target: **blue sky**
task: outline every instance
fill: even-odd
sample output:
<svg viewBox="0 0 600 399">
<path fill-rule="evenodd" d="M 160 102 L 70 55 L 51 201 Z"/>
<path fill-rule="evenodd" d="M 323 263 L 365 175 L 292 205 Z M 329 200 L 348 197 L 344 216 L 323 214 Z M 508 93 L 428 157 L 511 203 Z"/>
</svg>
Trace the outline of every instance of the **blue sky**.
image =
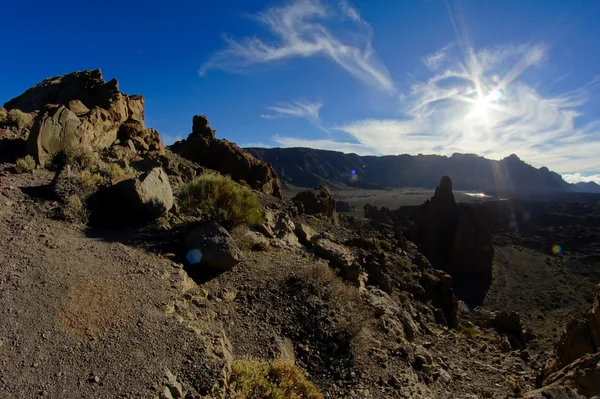
<svg viewBox="0 0 600 399">
<path fill-rule="evenodd" d="M 563 174 L 568 181 L 600 180 L 600 81 L 600 3 L 596 1 L 512 0 L 494 1 L 416 0 L 408 1 L 326 0 L 240 1 L 211 2 L 193 1 L 167 3 L 150 1 L 104 2 L 66 1 L 50 3 L 46 1 L 13 2 L 3 7 L 4 56 L 0 66 L 0 101 L 6 101 L 45 78 L 78 70 L 101 68 L 105 79 L 118 78 L 122 92 L 146 96 L 146 124 L 159 130 L 166 143 L 188 136 L 193 114 L 206 114 L 218 135 L 244 146 L 303 146 L 366 154 L 435 153 L 449 155 L 455 152 L 474 153 L 498 160 L 513 153 L 535 166 L 546 166 Z"/>
</svg>

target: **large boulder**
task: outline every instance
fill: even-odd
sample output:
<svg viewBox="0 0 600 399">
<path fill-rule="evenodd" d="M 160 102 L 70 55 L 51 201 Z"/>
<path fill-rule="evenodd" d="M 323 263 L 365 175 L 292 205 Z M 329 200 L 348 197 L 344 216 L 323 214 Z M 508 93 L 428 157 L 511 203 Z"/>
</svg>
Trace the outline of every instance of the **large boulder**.
<svg viewBox="0 0 600 399">
<path fill-rule="evenodd" d="M 234 143 L 216 138 L 216 132 L 211 128 L 206 116 L 195 115 L 193 119 L 192 133 L 184 140 L 175 143 L 169 148 L 174 152 L 205 167 L 218 171 L 224 175 L 230 175 L 233 180 L 247 182 L 252 188 L 274 196 L 280 198 L 282 197 L 280 181 L 271 165 L 261 160 L 255 158 L 248 152 L 242 149 Z"/>
<path fill-rule="evenodd" d="M 147 223 L 163 215 L 173 207 L 173 195 L 167 174 L 160 168 L 155 168 L 139 177 L 125 180 L 99 191 L 90 198 L 89 205 L 91 213 L 90 218 L 90 223 L 100 225 L 131 225 Z"/>
<path fill-rule="evenodd" d="M 116 78 L 106 83 L 98 69 L 72 73 L 47 79 L 29 89 L 24 93 L 3 105 L 10 113 L 18 111 L 26 115 L 35 115 L 35 120 L 32 124 L 28 139 L 28 151 L 39 163 L 43 163 L 48 157 L 59 151 L 82 145 L 100 149 L 109 147 L 125 134 L 124 125 L 135 126 L 133 134 L 130 129 L 127 133 L 128 138 L 137 137 L 143 144 L 142 151 L 151 154 L 161 154 L 164 150 L 157 132 L 144 126 L 144 97 L 137 95 L 128 95 L 120 92 Z"/>
<path fill-rule="evenodd" d="M 205 266 L 215 270 L 225 271 L 229 270 L 238 264 L 242 258 L 242 254 L 227 230 L 215 222 L 201 225 L 189 232 L 185 239 L 186 259 L 189 264 L 196 265 Z"/>
<path fill-rule="evenodd" d="M 555 363 L 551 369 L 555 371 L 562 368 L 588 353 L 593 353 L 595 349 L 589 324 L 586 321 L 573 319 L 569 321 L 564 332 L 558 342 L 555 349 Z"/>
<path fill-rule="evenodd" d="M 329 218 L 336 218 L 336 203 L 332 194 L 328 187 L 322 185 L 314 189 L 298 193 L 292 200 L 293 202 L 302 204 L 305 213 L 309 215 L 323 215 Z"/>
<path fill-rule="evenodd" d="M 351 251 L 345 246 L 335 243 L 328 239 L 315 236 L 312 241 L 315 254 L 320 257 L 329 261 L 332 267 L 339 269 L 343 278 L 357 284 L 360 282 L 360 277 L 361 269 L 359 264 L 355 260 L 355 258 Z"/>
</svg>

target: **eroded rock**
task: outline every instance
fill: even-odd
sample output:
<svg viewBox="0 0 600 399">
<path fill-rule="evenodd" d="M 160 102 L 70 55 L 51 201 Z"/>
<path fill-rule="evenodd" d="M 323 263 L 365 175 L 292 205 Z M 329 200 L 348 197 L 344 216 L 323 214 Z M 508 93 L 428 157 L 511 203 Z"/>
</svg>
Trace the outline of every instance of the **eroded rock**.
<svg viewBox="0 0 600 399">
<path fill-rule="evenodd" d="M 215 222 L 201 225 L 195 228 L 186 236 L 185 241 L 186 259 L 190 264 L 204 266 L 217 270 L 225 271 L 231 269 L 241 261 L 242 257 L 242 253 L 235 244 L 234 240 L 224 228 Z"/>
<path fill-rule="evenodd" d="M 314 189 L 298 193 L 292 200 L 293 202 L 302 204 L 303 209 L 305 214 L 312 215 L 323 215 L 329 218 L 336 219 L 336 205 L 334 197 L 328 187 L 322 185 Z"/>
</svg>

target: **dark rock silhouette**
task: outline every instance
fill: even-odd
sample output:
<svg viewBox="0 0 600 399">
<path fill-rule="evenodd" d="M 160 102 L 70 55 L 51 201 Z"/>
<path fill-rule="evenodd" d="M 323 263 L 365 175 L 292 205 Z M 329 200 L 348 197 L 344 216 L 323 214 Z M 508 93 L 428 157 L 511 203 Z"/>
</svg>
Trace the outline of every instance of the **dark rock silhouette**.
<svg viewBox="0 0 600 399">
<path fill-rule="evenodd" d="M 215 132 L 211 127 L 206 117 L 195 115 L 193 119 L 192 133 L 184 140 L 175 143 L 169 148 L 174 152 L 205 167 L 215 170 L 225 175 L 230 175 L 233 180 L 246 182 L 253 188 L 278 198 L 282 197 L 280 181 L 273 168 L 267 163 L 254 157 L 235 144 L 223 139 L 216 139 Z"/>
<path fill-rule="evenodd" d="M 336 218 L 336 203 L 331 192 L 328 187 L 322 185 L 314 189 L 298 193 L 292 200 L 293 202 L 301 204 L 305 214 L 314 215 L 323 215 L 330 218 Z"/>
<path fill-rule="evenodd" d="M 415 217 L 415 224 L 411 233 L 413 239 L 418 248 L 430 261 L 434 267 L 445 271 L 454 277 L 456 294 L 459 298 L 472 305 L 480 304 L 491 281 L 493 255 L 492 234 L 492 221 L 490 212 L 484 208 L 474 208 L 464 204 L 456 204 L 452 190 L 452 181 L 448 176 L 444 176 L 436 190 L 434 196 L 423 204 Z"/>
</svg>

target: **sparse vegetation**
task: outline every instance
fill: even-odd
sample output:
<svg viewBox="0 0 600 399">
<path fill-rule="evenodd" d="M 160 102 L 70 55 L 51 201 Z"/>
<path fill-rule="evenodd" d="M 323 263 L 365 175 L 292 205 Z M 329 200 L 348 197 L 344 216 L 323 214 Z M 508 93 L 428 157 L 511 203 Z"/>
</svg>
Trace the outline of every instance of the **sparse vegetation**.
<svg viewBox="0 0 600 399">
<path fill-rule="evenodd" d="M 59 210 L 59 216 L 63 219 L 73 222 L 79 222 L 85 224 L 87 223 L 89 215 L 86 207 L 84 203 L 79 196 L 73 195 L 66 199 L 65 203 Z"/>
<path fill-rule="evenodd" d="M 36 164 L 35 160 L 34 159 L 31 155 L 27 155 L 26 157 L 20 158 L 16 160 L 16 168 L 18 173 L 30 173 L 34 171 Z"/>
<path fill-rule="evenodd" d="M 380 239 L 379 242 L 381 247 L 384 251 L 388 251 L 388 252 L 392 250 L 392 244 L 388 241 L 384 239 Z"/>
<path fill-rule="evenodd" d="M 184 186 L 178 196 L 182 212 L 189 215 L 204 216 L 227 227 L 232 227 L 244 223 L 251 225 L 261 224 L 263 220 L 260 205 L 251 189 L 240 185 L 228 178 L 217 174 L 206 173 Z"/>
<path fill-rule="evenodd" d="M 104 162 L 90 149 L 86 147 L 80 146 L 57 153 L 49 162 L 46 167 L 50 169 L 57 169 L 65 165 L 70 165 L 74 175 L 80 185 L 86 189 L 92 189 L 109 184 L 115 179 L 126 175 L 127 171 L 123 170 L 118 164 Z"/>
<path fill-rule="evenodd" d="M 461 330 L 460 333 L 469 337 L 473 337 L 479 334 L 478 330 L 472 327 L 466 327 Z"/>
<path fill-rule="evenodd" d="M 227 388 L 227 398 L 232 399 L 322 399 L 323 395 L 319 391 L 301 372 L 292 361 L 278 359 L 270 363 L 250 360 L 236 360 L 232 361 L 231 373 Z"/>
</svg>

